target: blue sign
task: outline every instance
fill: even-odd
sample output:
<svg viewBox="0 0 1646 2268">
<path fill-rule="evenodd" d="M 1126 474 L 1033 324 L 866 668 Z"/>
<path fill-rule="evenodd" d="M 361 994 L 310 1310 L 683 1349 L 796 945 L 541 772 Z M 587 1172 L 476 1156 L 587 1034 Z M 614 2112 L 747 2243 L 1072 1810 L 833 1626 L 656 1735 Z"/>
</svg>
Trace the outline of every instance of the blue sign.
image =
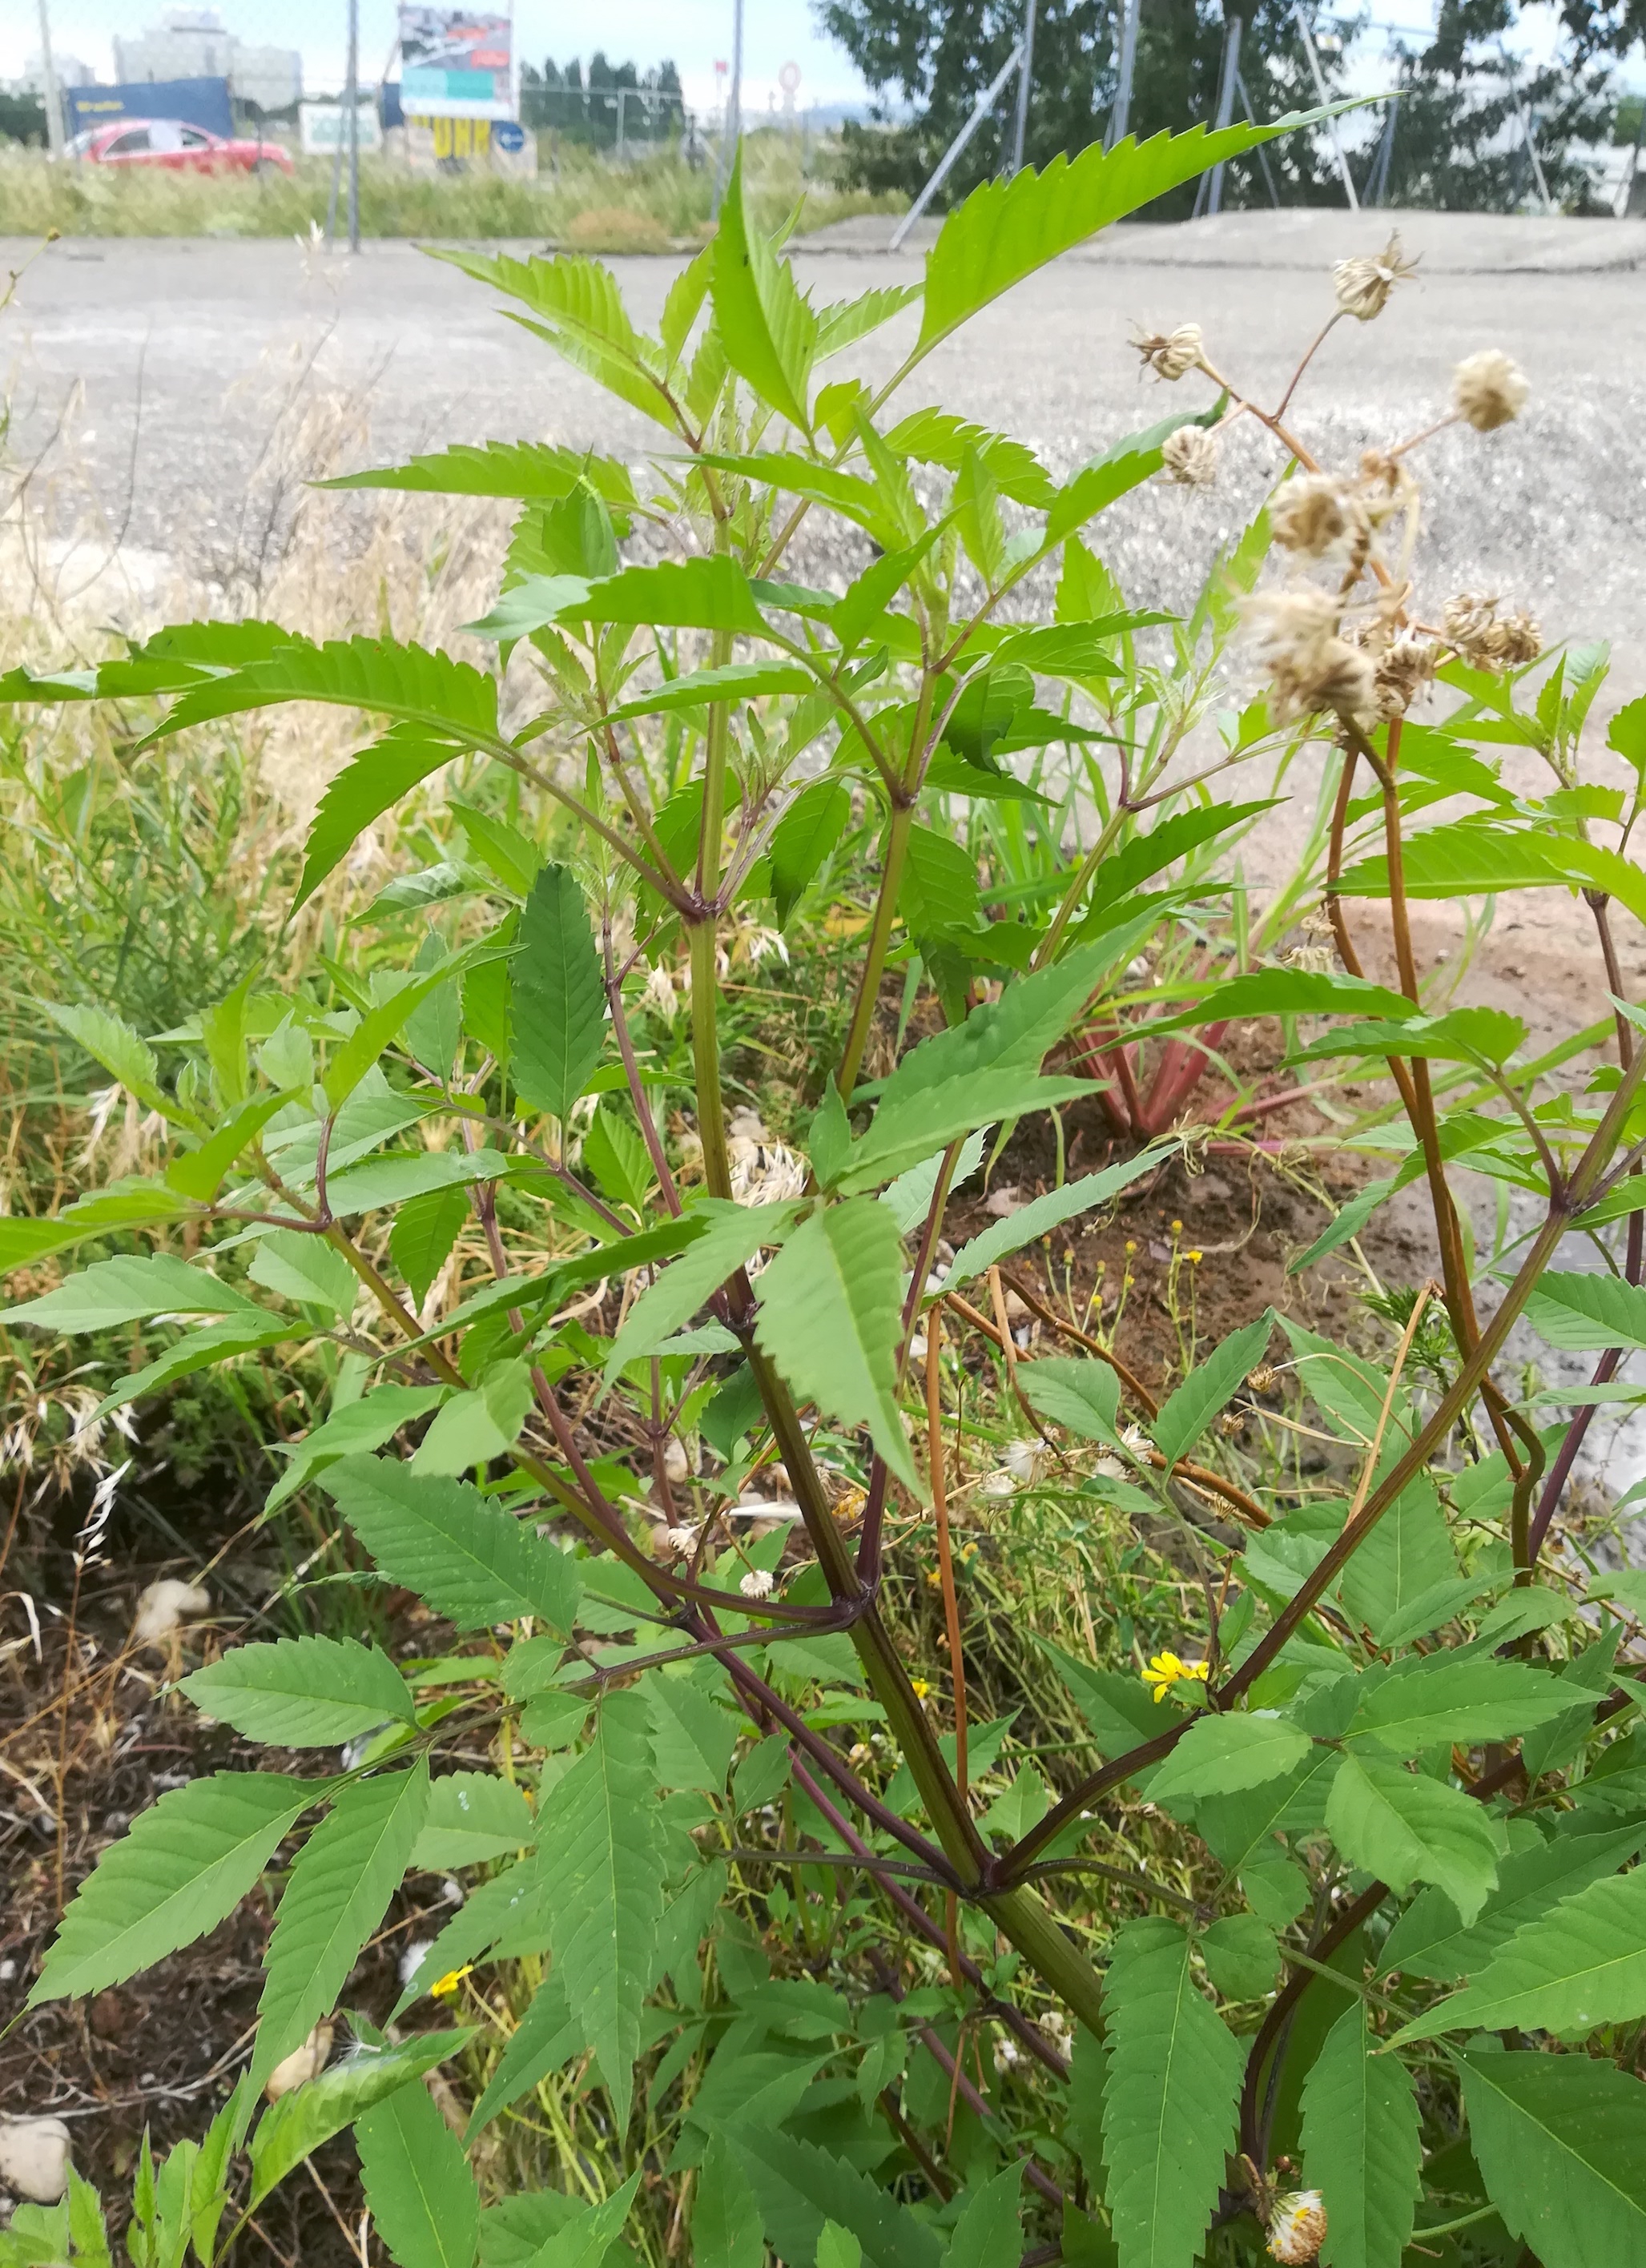
<svg viewBox="0 0 1646 2268">
<path fill-rule="evenodd" d="M 507 120 L 493 122 L 491 137 L 497 147 L 506 153 L 512 154 L 519 152 L 525 145 L 525 131 L 518 122 Z"/>
<path fill-rule="evenodd" d="M 79 86 L 64 90 L 65 112 L 70 136 L 122 120 L 176 120 L 229 139 L 234 131 L 227 78 L 202 77 L 164 82 L 139 82 L 124 85 Z"/>
</svg>

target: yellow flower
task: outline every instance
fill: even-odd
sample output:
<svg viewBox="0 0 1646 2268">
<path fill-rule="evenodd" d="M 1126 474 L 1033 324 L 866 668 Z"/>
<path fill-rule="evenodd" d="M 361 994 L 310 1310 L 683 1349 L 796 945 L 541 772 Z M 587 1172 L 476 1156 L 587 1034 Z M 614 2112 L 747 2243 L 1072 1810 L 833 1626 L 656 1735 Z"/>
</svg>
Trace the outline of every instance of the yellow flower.
<svg viewBox="0 0 1646 2268">
<path fill-rule="evenodd" d="M 927 1697 L 931 1690 L 928 1681 L 921 1678 L 915 1678 L 911 1681 L 912 1689 L 917 1698 L 923 1700 Z"/>
<path fill-rule="evenodd" d="M 472 1964 L 466 1965 L 447 1973 L 434 1983 L 430 1989 L 432 1996 L 439 1999 L 449 1998 L 456 1993 L 462 1980 L 472 1973 Z"/>
<path fill-rule="evenodd" d="M 1203 1660 L 1185 1663 L 1176 1653 L 1167 1651 L 1152 1657 L 1149 1664 L 1140 1674 L 1144 1683 L 1154 1689 L 1154 1699 L 1157 1704 L 1164 1698 L 1168 1690 L 1179 1681 L 1206 1683 L 1207 1676 L 1207 1664 Z"/>
<path fill-rule="evenodd" d="M 1201 1263 L 1203 1257 L 1203 1252 L 1198 1248 L 1190 1248 L 1186 1254 L 1186 1259 L 1192 1265 L 1198 1265 Z"/>
<path fill-rule="evenodd" d="M 935 1568 L 926 1571 L 926 1580 L 932 1588 L 941 1588 L 941 1570 Z"/>
</svg>

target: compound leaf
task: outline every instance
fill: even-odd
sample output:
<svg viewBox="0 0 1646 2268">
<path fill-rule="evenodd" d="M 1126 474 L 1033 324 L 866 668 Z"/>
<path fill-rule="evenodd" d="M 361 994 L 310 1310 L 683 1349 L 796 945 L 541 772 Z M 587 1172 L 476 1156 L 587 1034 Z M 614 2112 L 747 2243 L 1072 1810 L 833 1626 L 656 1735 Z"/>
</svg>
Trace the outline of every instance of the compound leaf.
<svg viewBox="0 0 1646 2268">
<path fill-rule="evenodd" d="M 470 1485 L 447 1476 L 415 1474 L 393 1460 L 357 1455 L 328 1467 L 321 1481 L 388 1580 L 405 1585 L 464 1631 L 532 1616 L 569 1636 L 581 1586 L 573 1561 Z"/>
</svg>

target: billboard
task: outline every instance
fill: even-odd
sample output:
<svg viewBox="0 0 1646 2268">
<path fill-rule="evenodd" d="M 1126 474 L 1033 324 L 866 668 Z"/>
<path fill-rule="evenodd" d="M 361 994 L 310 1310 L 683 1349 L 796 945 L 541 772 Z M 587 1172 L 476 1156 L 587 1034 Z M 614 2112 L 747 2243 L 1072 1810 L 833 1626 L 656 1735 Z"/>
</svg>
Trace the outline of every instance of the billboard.
<svg viewBox="0 0 1646 2268">
<path fill-rule="evenodd" d="M 402 66 L 401 99 L 405 114 L 432 118 L 504 120 L 516 115 L 512 60 L 512 27 L 510 13 L 423 4 L 423 0 L 402 0 L 399 13 Z"/>
<path fill-rule="evenodd" d="M 346 152 L 350 146 L 348 111 L 343 103 L 305 102 L 299 106 L 300 145 L 305 154 L 332 154 L 340 147 Z M 358 119 L 358 148 L 362 154 L 380 152 L 383 146 L 383 130 L 375 98 L 361 96 L 357 106 Z"/>
<path fill-rule="evenodd" d="M 62 90 L 69 137 L 122 119 L 174 119 L 224 137 L 232 137 L 234 132 L 228 79 L 218 77 L 71 87 Z"/>
</svg>

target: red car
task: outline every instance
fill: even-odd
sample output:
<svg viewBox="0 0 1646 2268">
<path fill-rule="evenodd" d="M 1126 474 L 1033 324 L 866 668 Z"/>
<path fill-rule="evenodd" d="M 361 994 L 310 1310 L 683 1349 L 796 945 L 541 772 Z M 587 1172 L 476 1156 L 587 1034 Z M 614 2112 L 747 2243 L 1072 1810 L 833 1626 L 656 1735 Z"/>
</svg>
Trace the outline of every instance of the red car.
<svg viewBox="0 0 1646 2268">
<path fill-rule="evenodd" d="M 291 175 L 294 170 L 291 155 L 275 140 L 227 139 L 178 120 L 131 120 L 126 118 L 85 130 L 68 145 L 68 155 L 90 163 L 116 166 L 149 166 L 184 172 L 267 172 L 278 169 Z"/>
</svg>

